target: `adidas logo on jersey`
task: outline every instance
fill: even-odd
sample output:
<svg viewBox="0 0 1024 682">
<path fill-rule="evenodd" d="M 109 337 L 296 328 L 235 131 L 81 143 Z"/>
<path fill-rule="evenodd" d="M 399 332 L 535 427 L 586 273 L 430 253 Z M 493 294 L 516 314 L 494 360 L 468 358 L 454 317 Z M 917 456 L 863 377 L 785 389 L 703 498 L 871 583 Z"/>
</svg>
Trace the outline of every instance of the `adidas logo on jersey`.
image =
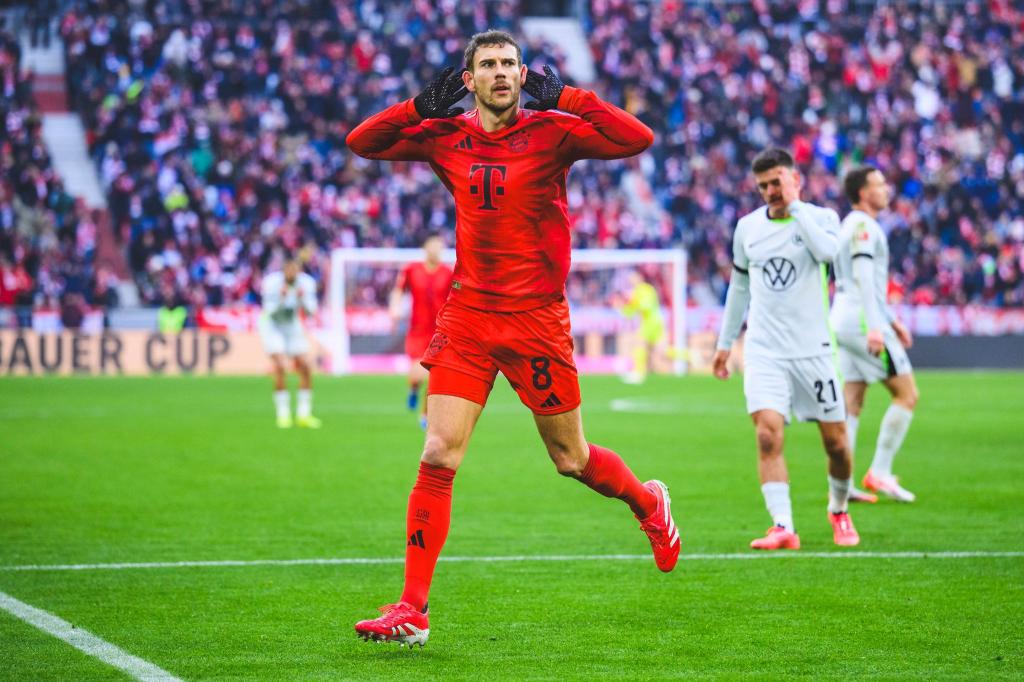
<svg viewBox="0 0 1024 682">
<path fill-rule="evenodd" d="M 462 149 L 471 150 L 473 147 L 471 138 L 467 135 L 463 140 L 453 146 L 453 148 L 458 149 Z"/>
<path fill-rule="evenodd" d="M 547 408 L 559 406 L 562 404 L 558 397 L 552 392 L 545 401 L 541 403 L 540 407 Z"/>
</svg>

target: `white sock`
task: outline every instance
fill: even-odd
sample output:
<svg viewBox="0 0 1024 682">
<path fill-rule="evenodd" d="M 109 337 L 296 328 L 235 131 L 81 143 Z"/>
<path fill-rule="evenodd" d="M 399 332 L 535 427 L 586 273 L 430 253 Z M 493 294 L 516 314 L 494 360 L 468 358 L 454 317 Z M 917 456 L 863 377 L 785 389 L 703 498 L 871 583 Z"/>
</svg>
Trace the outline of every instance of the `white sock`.
<svg viewBox="0 0 1024 682">
<path fill-rule="evenodd" d="M 854 456 L 856 448 L 857 433 L 859 424 L 859 416 L 848 413 L 846 419 L 849 450 L 851 454 L 851 458 Z"/>
<path fill-rule="evenodd" d="M 828 511 L 831 513 L 838 513 L 847 512 L 849 495 L 852 484 L 852 478 L 844 479 L 837 479 L 830 475 L 828 477 L 829 490 L 828 503 Z"/>
<path fill-rule="evenodd" d="M 299 418 L 305 418 L 311 416 L 312 404 L 312 393 L 311 389 L 299 389 L 297 392 L 297 397 L 296 416 Z"/>
<path fill-rule="evenodd" d="M 874 458 L 870 468 L 876 476 L 887 477 L 892 476 L 892 468 L 894 457 L 901 446 L 908 430 L 913 416 L 913 412 L 897 404 L 890 404 L 881 422 Z"/>
<path fill-rule="evenodd" d="M 794 532 L 789 482 L 765 482 L 761 487 L 767 509 L 775 525 L 783 527 L 790 532 Z"/>
<path fill-rule="evenodd" d="M 275 403 L 278 418 L 285 418 L 290 417 L 290 396 L 287 390 L 274 391 L 274 405 Z"/>
</svg>

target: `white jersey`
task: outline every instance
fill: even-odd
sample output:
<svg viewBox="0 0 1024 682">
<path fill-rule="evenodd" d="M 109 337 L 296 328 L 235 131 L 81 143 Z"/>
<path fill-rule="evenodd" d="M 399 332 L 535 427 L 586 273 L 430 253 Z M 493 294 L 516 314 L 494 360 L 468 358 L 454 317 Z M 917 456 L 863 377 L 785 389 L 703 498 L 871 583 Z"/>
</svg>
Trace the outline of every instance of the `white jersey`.
<svg viewBox="0 0 1024 682">
<path fill-rule="evenodd" d="M 887 296 L 889 261 L 889 250 L 886 235 L 877 221 L 862 211 L 854 210 L 843 220 L 840 235 L 840 248 L 834 264 L 836 283 L 836 292 L 831 315 L 831 323 L 837 332 L 852 333 L 865 333 L 870 329 L 883 330 L 889 326 L 893 318 L 887 307 Z M 869 289 L 864 299 L 855 275 L 855 260 L 863 258 L 869 259 L 871 263 Z"/>
<path fill-rule="evenodd" d="M 789 207 L 790 217 L 779 220 L 770 219 L 767 207 L 763 207 L 739 219 L 734 235 L 733 250 L 735 271 L 749 277 L 749 303 L 745 355 L 778 358 L 802 358 L 832 354 L 832 337 L 828 319 L 828 304 L 824 265 L 832 260 L 838 246 L 839 220 L 835 211 L 804 202 L 795 202 Z M 731 306 L 728 300 L 718 347 L 727 349 L 740 328 L 744 300 Z"/>
<path fill-rule="evenodd" d="M 278 271 L 267 274 L 263 279 L 261 292 L 263 316 L 278 325 L 287 325 L 298 322 L 298 314 L 300 307 L 309 315 L 315 314 L 318 308 L 315 279 L 305 273 L 299 273 L 294 282 L 286 286 L 283 272 Z"/>
</svg>

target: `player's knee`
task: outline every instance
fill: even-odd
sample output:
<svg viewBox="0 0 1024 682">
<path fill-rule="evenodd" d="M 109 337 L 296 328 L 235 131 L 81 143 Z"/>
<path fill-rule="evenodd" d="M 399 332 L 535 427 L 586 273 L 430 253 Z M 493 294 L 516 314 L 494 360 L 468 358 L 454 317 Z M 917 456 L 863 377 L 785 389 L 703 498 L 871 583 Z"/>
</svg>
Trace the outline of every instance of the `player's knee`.
<svg viewBox="0 0 1024 682">
<path fill-rule="evenodd" d="M 823 436 L 823 445 L 828 455 L 833 458 L 845 458 L 847 455 L 848 441 L 845 433 L 841 434 L 829 434 Z"/>
<path fill-rule="evenodd" d="M 775 428 L 765 425 L 759 425 L 756 429 L 756 436 L 758 449 L 759 453 L 762 458 L 768 458 L 776 456 L 781 452 L 782 440 L 782 432 Z"/>
<path fill-rule="evenodd" d="M 893 401 L 896 402 L 908 410 L 914 410 L 919 399 L 919 392 L 916 386 L 912 386 L 906 391 L 901 394 Z"/>
<path fill-rule="evenodd" d="M 549 455 L 557 470 L 560 475 L 576 478 L 582 475 L 587 463 L 587 453 L 567 443 L 561 442 L 547 443 Z"/>
<path fill-rule="evenodd" d="M 560 475 L 575 478 L 579 478 L 583 473 L 586 467 L 586 461 L 573 457 L 567 457 L 565 458 L 553 459 L 557 470 Z"/>
<path fill-rule="evenodd" d="M 425 440 L 421 461 L 436 466 L 454 469 L 458 466 L 460 444 L 451 439 L 438 434 L 428 434 Z"/>
</svg>

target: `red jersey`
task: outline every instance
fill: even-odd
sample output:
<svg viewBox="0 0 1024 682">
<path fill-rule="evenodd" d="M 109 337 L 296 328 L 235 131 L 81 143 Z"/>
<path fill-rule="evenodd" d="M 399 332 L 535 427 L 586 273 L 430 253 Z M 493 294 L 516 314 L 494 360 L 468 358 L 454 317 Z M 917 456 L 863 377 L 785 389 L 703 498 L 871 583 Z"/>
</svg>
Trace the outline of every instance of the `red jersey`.
<svg viewBox="0 0 1024 682">
<path fill-rule="evenodd" d="M 421 262 L 414 262 L 405 266 L 399 275 L 396 285 L 400 290 L 410 292 L 412 300 L 412 308 L 408 335 L 415 336 L 431 336 L 434 332 L 437 313 L 448 297 L 452 282 L 453 270 L 443 263 L 438 265 L 432 272 Z"/>
<path fill-rule="evenodd" d="M 578 158 L 613 159 L 636 155 L 653 143 L 653 132 L 632 115 L 599 99 L 593 92 L 565 86 L 556 111 L 539 112 L 523 109 L 510 125 L 491 134 L 483 129 L 476 109 L 456 117 L 421 120 L 411 99 L 393 106 L 364 121 L 348 135 L 347 144 L 354 153 L 369 159 L 427 161 L 454 197 L 456 209 L 456 262 L 450 299 L 475 308 L 504 311 L 528 310 L 561 298 L 570 264 L 571 243 L 565 185 L 568 169 Z"/>
</svg>

